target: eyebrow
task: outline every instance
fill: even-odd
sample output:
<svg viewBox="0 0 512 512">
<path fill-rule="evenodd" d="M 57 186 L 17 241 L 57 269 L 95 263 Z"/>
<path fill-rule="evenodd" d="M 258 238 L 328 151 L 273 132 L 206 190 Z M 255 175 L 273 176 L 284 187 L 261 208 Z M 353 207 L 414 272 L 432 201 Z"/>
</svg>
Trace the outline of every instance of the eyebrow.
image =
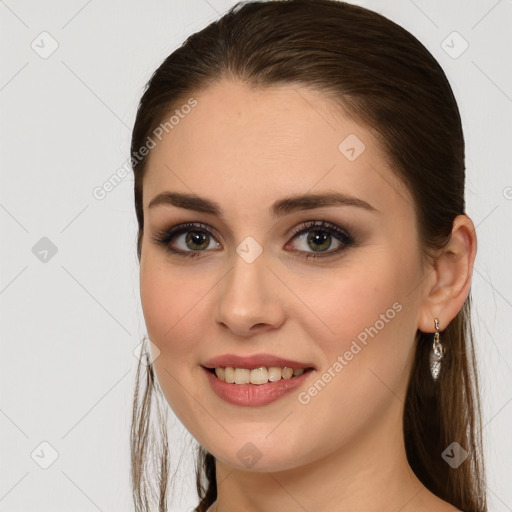
<svg viewBox="0 0 512 512">
<path fill-rule="evenodd" d="M 349 206 L 361 208 L 371 212 L 378 212 L 378 210 L 367 202 L 361 199 L 344 193 L 334 192 L 329 192 L 325 193 L 318 193 L 298 195 L 283 198 L 274 202 L 270 209 L 270 215 L 275 218 L 284 216 L 293 212 L 331 206 Z M 222 219 L 223 215 L 222 210 L 218 203 L 208 199 L 192 194 L 166 191 L 155 196 L 149 203 L 148 208 L 152 208 L 161 205 L 168 205 L 204 213 L 215 215 Z"/>
</svg>

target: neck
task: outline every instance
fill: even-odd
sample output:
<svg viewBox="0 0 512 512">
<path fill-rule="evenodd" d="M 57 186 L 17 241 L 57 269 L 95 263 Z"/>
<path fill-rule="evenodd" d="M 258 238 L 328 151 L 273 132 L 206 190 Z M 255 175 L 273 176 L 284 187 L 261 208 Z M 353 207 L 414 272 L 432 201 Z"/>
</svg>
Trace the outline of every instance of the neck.
<svg viewBox="0 0 512 512">
<path fill-rule="evenodd" d="M 379 423 L 377 428 L 373 425 L 358 433 L 356 438 L 326 455 L 304 466 L 277 472 L 259 472 L 235 469 L 217 460 L 216 467 L 218 498 L 212 510 L 222 512 L 235 512 L 241 510 L 249 512 L 264 512 L 277 509 L 281 512 L 295 512 L 299 510 L 323 510 L 330 512 L 397 512 L 419 512 L 435 510 L 456 510 L 429 492 L 416 477 L 407 462 L 402 430 L 401 403 L 396 399 L 396 403 Z"/>
</svg>

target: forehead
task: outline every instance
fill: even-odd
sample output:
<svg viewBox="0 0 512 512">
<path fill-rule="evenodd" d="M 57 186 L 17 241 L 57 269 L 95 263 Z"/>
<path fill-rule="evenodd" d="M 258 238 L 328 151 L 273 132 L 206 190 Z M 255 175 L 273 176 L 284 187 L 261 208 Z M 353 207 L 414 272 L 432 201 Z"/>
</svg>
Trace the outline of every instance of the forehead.
<svg viewBox="0 0 512 512">
<path fill-rule="evenodd" d="M 144 209 L 153 196 L 165 190 L 176 190 L 206 196 L 223 203 L 228 199 L 234 210 L 268 205 L 276 198 L 286 195 L 329 190 L 333 190 L 360 196 L 380 210 L 398 201 L 407 204 L 397 205 L 403 209 L 412 208 L 410 196 L 388 165 L 386 157 L 368 128 L 344 114 L 342 108 L 319 91 L 296 85 L 285 85 L 277 87 L 256 88 L 240 82 L 222 81 L 193 96 L 197 102 L 196 106 L 180 116 L 179 121 L 168 131 L 151 151 L 144 183 Z"/>
</svg>

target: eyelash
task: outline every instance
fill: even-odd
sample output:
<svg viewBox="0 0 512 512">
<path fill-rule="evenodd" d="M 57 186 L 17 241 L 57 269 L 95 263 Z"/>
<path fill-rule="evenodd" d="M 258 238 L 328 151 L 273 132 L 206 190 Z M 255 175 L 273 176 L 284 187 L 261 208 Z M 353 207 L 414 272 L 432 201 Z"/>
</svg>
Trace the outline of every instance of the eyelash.
<svg viewBox="0 0 512 512">
<path fill-rule="evenodd" d="M 348 231 L 338 226 L 327 221 L 308 221 L 304 222 L 295 228 L 292 234 L 290 241 L 300 235 L 312 232 L 316 232 L 327 233 L 334 236 L 341 244 L 339 248 L 325 252 L 312 252 L 296 250 L 291 252 L 306 253 L 305 255 L 300 257 L 307 259 L 312 258 L 317 259 L 332 256 L 345 250 L 356 243 L 355 239 L 350 235 Z M 169 228 L 165 228 L 156 233 L 153 239 L 155 242 L 164 246 L 166 250 L 173 254 L 180 256 L 195 258 L 201 257 L 201 253 L 206 252 L 206 250 L 194 251 L 185 251 L 178 249 L 172 248 L 170 244 L 176 236 L 190 231 L 201 232 L 206 232 L 209 236 L 214 237 L 210 226 L 202 223 L 184 223 Z"/>
</svg>

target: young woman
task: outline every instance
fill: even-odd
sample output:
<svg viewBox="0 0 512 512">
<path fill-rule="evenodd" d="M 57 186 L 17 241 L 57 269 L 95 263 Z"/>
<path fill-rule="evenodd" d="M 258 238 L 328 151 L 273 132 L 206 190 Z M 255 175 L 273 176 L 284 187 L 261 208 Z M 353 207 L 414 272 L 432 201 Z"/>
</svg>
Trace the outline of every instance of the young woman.
<svg viewBox="0 0 512 512">
<path fill-rule="evenodd" d="M 211 511 L 486 512 L 480 427 L 480 412 L 470 313 L 470 286 L 477 244 L 474 225 L 464 210 L 464 141 L 458 108 L 448 81 L 438 63 L 415 37 L 385 17 L 360 7 L 333 0 L 280 0 L 239 3 L 220 19 L 188 38 L 154 73 L 139 104 L 131 146 L 135 185 L 135 206 L 139 228 L 140 293 L 149 341 L 146 364 L 139 363 L 132 424 L 132 473 L 136 510 L 166 510 L 169 460 L 165 421 L 155 427 L 151 421 L 152 402 L 162 397 L 198 443 L 197 512 Z"/>
</svg>

